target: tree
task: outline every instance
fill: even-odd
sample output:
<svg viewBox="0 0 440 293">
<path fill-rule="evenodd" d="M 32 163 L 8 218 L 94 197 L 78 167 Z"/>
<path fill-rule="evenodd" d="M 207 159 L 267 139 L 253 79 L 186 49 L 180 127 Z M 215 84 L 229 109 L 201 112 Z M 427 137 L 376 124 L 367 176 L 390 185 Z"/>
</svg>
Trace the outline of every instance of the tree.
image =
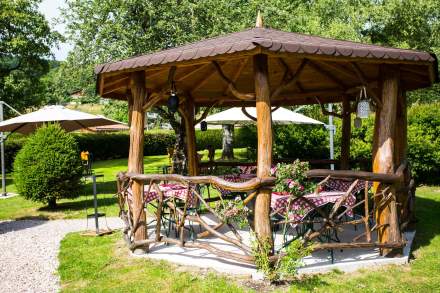
<svg viewBox="0 0 440 293">
<path fill-rule="evenodd" d="M 50 124 L 40 128 L 29 138 L 24 146 L 17 154 L 14 164 L 14 178 L 19 194 L 30 200 L 48 203 L 50 208 L 56 208 L 56 200 L 63 198 L 74 198 L 79 196 L 83 169 L 81 164 L 78 145 L 75 139 L 72 135 L 67 133 L 57 124 Z"/>
<path fill-rule="evenodd" d="M 20 110 L 27 108 L 27 107 L 40 105 L 44 100 L 45 84 L 39 79 L 49 71 L 50 65 L 48 59 L 52 56 L 50 50 L 52 46 L 56 45 L 61 36 L 57 33 L 52 31 L 43 15 L 38 12 L 38 5 L 40 1 L 36 0 L 18 0 L 14 1 L 6 0 L 0 0 L 0 98 Z"/>
<path fill-rule="evenodd" d="M 126 0 L 92 1 L 70 0 L 63 14 L 67 27 L 67 36 L 75 46 L 66 65 L 90 77 L 81 79 L 89 83 L 85 87 L 95 86 L 91 70 L 94 64 L 116 60 L 163 49 L 202 39 L 240 30 L 254 26 L 256 13 L 260 9 L 265 19 L 265 25 L 272 28 L 333 38 L 415 48 L 422 48 L 438 52 L 439 44 L 440 11 L 438 1 L 434 0 L 427 0 L 420 6 L 420 1 L 400 0 L 381 1 L 365 0 L 317 0 L 313 1 L 295 0 L 276 0 L 272 1 L 254 0 L 206 0 L 202 1 L 190 0 Z M 435 100 L 439 90 L 438 86 L 434 91 L 420 91 L 410 96 L 410 100 Z M 180 139 L 180 134 L 175 137 Z"/>
</svg>

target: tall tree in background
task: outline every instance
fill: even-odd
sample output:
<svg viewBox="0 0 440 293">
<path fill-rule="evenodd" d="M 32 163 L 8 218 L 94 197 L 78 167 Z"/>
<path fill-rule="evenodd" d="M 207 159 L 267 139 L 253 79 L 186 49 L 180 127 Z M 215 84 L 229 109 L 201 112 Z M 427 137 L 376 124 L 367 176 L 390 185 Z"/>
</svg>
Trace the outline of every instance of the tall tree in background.
<svg viewBox="0 0 440 293">
<path fill-rule="evenodd" d="M 58 33 L 51 31 L 48 23 L 42 14 L 38 10 L 39 0 L 0 0 L 0 99 L 10 104 L 17 109 L 22 110 L 28 107 L 40 105 L 45 102 L 45 83 L 40 79 L 49 71 L 50 65 L 49 60 L 52 56 L 50 51 L 51 47 L 56 44 L 60 37 Z"/>
</svg>

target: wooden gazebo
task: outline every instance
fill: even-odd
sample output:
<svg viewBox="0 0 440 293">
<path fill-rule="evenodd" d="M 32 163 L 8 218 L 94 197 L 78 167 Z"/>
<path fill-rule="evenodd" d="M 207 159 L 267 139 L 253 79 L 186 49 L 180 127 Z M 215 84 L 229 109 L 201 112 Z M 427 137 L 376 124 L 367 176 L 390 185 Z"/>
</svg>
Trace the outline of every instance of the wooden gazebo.
<svg viewBox="0 0 440 293">
<path fill-rule="evenodd" d="M 155 239 L 147 239 L 146 218 L 143 204 L 144 182 L 152 184 L 158 180 L 177 180 L 189 184 L 209 183 L 220 185 L 225 189 L 249 191 L 249 201 L 255 201 L 253 228 L 259 237 L 271 239 L 270 207 L 272 179 L 269 174 L 272 162 L 272 132 L 271 113 L 272 107 L 289 105 L 320 104 L 325 113 L 324 103 L 342 103 L 342 113 L 332 113 L 343 120 L 343 139 L 339 171 L 313 170 L 309 172 L 311 177 L 331 177 L 361 179 L 374 182 L 374 200 L 378 205 L 375 211 L 376 227 L 370 227 L 378 233 L 378 242 L 370 239 L 356 244 L 352 247 L 381 247 L 386 254 L 390 249 L 403 246 L 401 232 L 408 223 L 411 199 L 414 189 L 406 163 L 407 137 L 406 92 L 430 86 L 438 80 L 436 55 L 428 53 L 325 38 L 264 28 L 261 21 L 257 21 L 257 27 L 243 31 L 201 41 L 170 49 L 96 66 L 97 91 L 101 97 L 128 101 L 130 117 L 130 144 L 128 170 L 121 182 L 127 179 L 131 185 L 132 199 L 128 215 L 129 227 L 132 231 L 131 248 L 148 250 L 148 243 L 163 242 L 205 248 L 217 254 L 217 249 L 181 240 L 175 240 L 161 235 L 159 217 Z M 202 107 L 257 106 L 258 145 L 257 178 L 245 183 L 229 183 L 211 176 L 198 176 L 195 141 L 195 108 Z M 171 88 L 175 88 L 180 99 L 179 111 L 184 119 L 187 136 L 188 166 L 189 176 L 165 175 L 143 175 L 144 113 L 153 106 L 166 105 Z M 372 172 L 349 171 L 349 161 L 351 115 L 356 107 L 360 90 L 364 87 L 376 109 Z M 226 252 L 225 256 L 245 261 L 252 261 L 252 257 L 246 258 Z M 214 228 L 207 226 L 208 233 L 221 237 Z M 163 195 L 158 198 L 158 209 L 162 209 Z M 350 247 L 350 243 L 339 243 L 335 247 Z"/>
</svg>

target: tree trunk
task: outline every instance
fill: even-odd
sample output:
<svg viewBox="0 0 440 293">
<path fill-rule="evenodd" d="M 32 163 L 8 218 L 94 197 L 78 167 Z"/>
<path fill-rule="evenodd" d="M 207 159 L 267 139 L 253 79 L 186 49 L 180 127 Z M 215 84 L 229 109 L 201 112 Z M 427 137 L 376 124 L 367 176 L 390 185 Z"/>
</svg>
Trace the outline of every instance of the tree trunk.
<svg viewBox="0 0 440 293">
<path fill-rule="evenodd" d="M 130 141 L 130 145 L 128 163 L 128 172 L 143 173 L 144 169 L 143 162 L 144 156 L 143 152 L 144 146 L 144 123 L 145 115 L 143 107 L 144 98 L 146 94 L 145 81 L 145 72 L 136 72 L 131 74 L 131 79 L 130 83 L 131 95 L 133 102 L 131 109 Z M 139 223 L 146 223 L 146 215 L 143 204 L 144 184 L 138 181 L 133 181 L 131 188 L 133 197 L 132 198 L 133 218 L 138 219 Z M 134 233 L 134 241 L 141 241 L 148 238 L 147 228 L 145 224 L 142 224 Z M 148 246 L 136 249 L 133 253 L 142 254 L 148 251 Z"/>
<path fill-rule="evenodd" d="M 263 54 L 258 54 L 253 57 L 256 101 L 257 124 L 258 138 L 258 147 L 257 174 L 258 178 L 270 177 L 270 170 L 272 162 L 272 128 L 271 109 L 270 92 L 268 72 L 268 56 Z M 261 188 L 258 192 L 255 202 L 254 217 L 255 232 L 261 241 L 269 241 L 273 249 L 273 243 L 270 216 L 271 188 Z"/>
<path fill-rule="evenodd" d="M 395 170 L 394 157 L 394 152 L 397 102 L 399 87 L 399 70 L 389 66 L 385 66 L 381 68 L 382 82 L 382 107 L 376 117 L 376 124 L 373 159 L 373 172 L 378 173 L 393 174 Z M 380 243 L 385 243 L 389 242 L 393 243 L 401 240 L 395 199 L 391 199 L 388 204 L 377 209 L 376 214 L 376 223 L 383 226 L 378 229 L 378 239 Z M 375 182 L 373 186 L 373 191 L 376 195 L 382 191 L 383 186 Z M 382 200 L 381 195 L 374 198 L 377 206 Z M 392 249 L 382 249 L 381 250 L 382 255 L 387 255 Z M 392 187 L 391 192 L 395 194 L 395 189 Z"/>
<path fill-rule="evenodd" d="M 234 159 L 233 147 L 233 143 L 234 125 L 222 125 L 223 131 L 222 150 L 222 154 L 221 158 L 225 160 L 230 160 Z"/>
<path fill-rule="evenodd" d="M 170 173 L 177 174 L 185 174 L 187 169 L 186 151 L 185 136 L 185 127 L 183 121 L 175 128 L 173 128 L 175 132 L 176 136 L 176 139 L 174 147 L 174 152 L 172 158 L 173 165 L 172 168 L 172 172 Z"/>
<path fill-rule="evenodd" d="M 56 209 L 57 205 L 56 202 L 56 198 L 50 198 L 48 201 L 48 205 L 49 209 L 53 210 Z"/>
<path fill-rule="evenodd" d="M 184 122 L 184 118 L 183 120 L 182 116 L 179 122 L 174 114 L 170 114 L 167 110 L 161 107 L 156 107 L 156 110 L 162 118 L 168 121 L 175 132 L 176 138 L 174 145 L 174 151 L 172 157 L 172 168 L 171 173 L 176 174 L 182 174 L 182 175 L 187 173 L 187 153 L 185 139 L 186 141 L 186 131 Z"/>
</svg>

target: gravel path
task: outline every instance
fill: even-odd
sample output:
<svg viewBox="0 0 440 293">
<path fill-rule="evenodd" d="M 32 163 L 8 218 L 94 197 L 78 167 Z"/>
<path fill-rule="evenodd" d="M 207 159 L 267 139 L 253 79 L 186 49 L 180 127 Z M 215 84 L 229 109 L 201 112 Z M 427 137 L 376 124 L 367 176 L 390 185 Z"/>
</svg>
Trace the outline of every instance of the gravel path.
<svg viewBox="0 0 440 293">
<path fill-rule="evenodd" d="M 58 257 L 60 242 L 68 232 L 82 231 L 86 229 L 86 219 L 79 219 L 77 220 L 55 220 L 51 221 L 37 220 L 0 221 L 0 292 L 58 292 L 60 287 L 59 278 L 56 272 L 59 264 Z M 122 227 L 122 221 L 118 218 L 107 218 L 108 226 L 113 229 Z M 94 220 L 89 220 L 89 228 L 94 227 Z M 100 219 L 100 223 L 105 224 L 104 219 Z"/>
</svg>

